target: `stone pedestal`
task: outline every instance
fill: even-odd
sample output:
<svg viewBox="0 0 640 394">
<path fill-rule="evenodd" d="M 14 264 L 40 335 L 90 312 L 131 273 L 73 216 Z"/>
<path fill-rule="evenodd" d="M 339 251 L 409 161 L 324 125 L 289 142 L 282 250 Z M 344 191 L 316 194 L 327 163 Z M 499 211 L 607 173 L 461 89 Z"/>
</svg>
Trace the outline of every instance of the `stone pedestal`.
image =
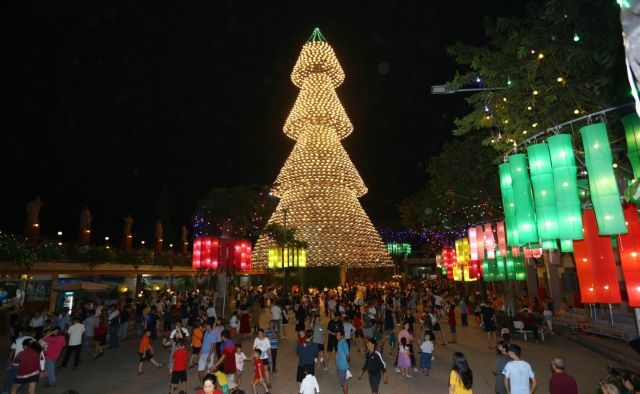
<svg viewBox="0 0 640 394">
<path fill-rule="evenodd" d="M 154 251 L 156 255 L 158 255 L 162 253 L 163 249 L 163 239 L 159 238 L 156 238 L 154 244 Z"/>
<path fill-rule="evenodd" d="M 30 244 L 36 244 L 39 242 L 40 236 L 40 227 L 39 223 L 31 223 L 33 224 L 28 224 L 26 229 L 27 237 L 27 242 Z"/>
<path fill-rule="evenodd" d="M 91 235 L 91 231 L 92 230 L 84 228 L 86 229 L 81 229 L 79 232 L 78 241 L 81 246 L 88 246 L 90 243 Z"/>
<path fill-rule="evenodd" d="M 133 242 L 133 238 L 132 234 L 128 234 L 123 237 L 122 246 L 122 248 L 126 251 L 131 251 L 132 249 Z"/>
</svg>

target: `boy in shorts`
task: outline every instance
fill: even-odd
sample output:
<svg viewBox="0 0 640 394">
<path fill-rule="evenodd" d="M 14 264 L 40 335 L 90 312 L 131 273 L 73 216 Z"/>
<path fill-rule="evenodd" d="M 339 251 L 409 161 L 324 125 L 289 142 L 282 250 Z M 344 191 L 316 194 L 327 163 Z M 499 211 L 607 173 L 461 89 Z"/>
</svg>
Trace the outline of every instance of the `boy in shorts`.
<svg viewBox="0 0 640 394">
<path fill-rule="evenodd" d="M 187 372 L 188 353 L 185 347 L 184 339 L 179 339 L 176 343 L 176 349 L 172 355 L 173 367 L 171 370 L 171 392 L 174 393 L 180 385 L 180 393 L 186 393 Z"/>
<path fill-rule="evenodd" d="M 139 347 L 139 354 L 140 358 L 139 362 L 138 375 L 143 375 L 143 366 L 145 361 L 149 361 L 158 368 L 164 367 L 164 363 L 159 363 L 155 360 L 151 343 L 151 338 L 152 330 L 147 328 L 140 342 Z"/>
<path fill-rule="evenodd" d="M 235 361 L 236 363 L 235 382 L 238 388 L 240 388 L 241 377 L 243 373 L 244 369 L 244 363 L 247 359 L 246 354 L 242 350 L 242 344 L 237 342 L 236 346 Z"/>
</svg>

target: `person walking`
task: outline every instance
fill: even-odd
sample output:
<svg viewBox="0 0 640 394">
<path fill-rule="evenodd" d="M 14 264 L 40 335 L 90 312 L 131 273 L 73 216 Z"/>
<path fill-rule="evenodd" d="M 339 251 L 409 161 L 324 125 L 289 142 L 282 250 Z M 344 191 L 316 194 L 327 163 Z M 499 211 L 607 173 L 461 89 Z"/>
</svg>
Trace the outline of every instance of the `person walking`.
<svg viewBox="0 0 640 394">
<path fill-rule="evenodd" d="M 347 373 L 349 368 L 349 364 L 350 358 L 349 348 L 345 339 L 344 338 L 344 333 L 341 329 L 335 332 L 337 341 L 338 341 L 336 351 L 336 366 L 338 377 L 338 383 L 342 386 L 343 394 L 348 394 L 348 380 Z"/>
<path fill-rule="evenodd" d="M 77 370 L 79 366 L 81 349 L 82 345 L 82 340 L 85 329 L 84 325 L 80 322 L 78 317 L 74 316 L 72 319 L 72 325 L 68 328 L 67 333 L 69 337 L 68 343 L 63 360 L 61 364 L 58 368 L 60 370 L 65 370 L 72 353 L 74 354 L 74 359 L 73 370 Z"/>
<path fill-rule="evenodd" d="M 271 351 L 270 340 L 265 335 L 264 329 L 260 328 L 258 331 L 258 337 L 254 339 L 253 348 L 261 351 L 259 358 L 261 359 L 261 363 L 264 367 L 264 372 L 262 376 L 268 388 L 271 389 L 271 385 L 270 378 L 269 368 L 271 356 Z"/>
<path fill-rule="evenodd" d="M 508 345 L 508 354 L 511 360 L 506 364 L 502 373 L 504 376 L 504 383 L 506 388 L 507 394 L 527 394 L 535 392 L 537 385 L 534 373 L 529 363 L 520 359 L 521 353 L 521 347 L 515 344 Z"/>
<path fill-rule="evenodd" d="M 23 385 L 27 386 L 28 394 L 36 394 L 36 386 L 39 379 L 40 371 L 40 356 L 42 349 L 38 342 L 32 339 L 28 339 L 23 342 L 24 350 L 17 355 L 13 361 L 13 364 L 17 367 L 17 372 L 15 380 L 11 388 L 11 393 L 16 394 L 21 389 Z"/>
<path fill-rule="evenodd" d="M 151 340 L 152 330 L 150 329 L 146 329 L 140 341 L 138 351 L 140 357 L 139 362 L 138 372 L 138 376 L 143 375 L 143 366 L 145 361 L 148 361 L 158 368 L 164 367 L 164 364 L 157 362 L 154 357 L 154 353 L 152 345 L 152 338 Z"/>
<path fill-rule="evenodd" d="M 304 371 L 305 376 L 301 383 L 299 391 L 300 394 L 316 394 L 320 393 L 320 389 L 316 378 L 313 373 L 313 366 L 309 364 L 305 366 Z"/>
<path fill-rule="evenodd" d="M 45 369 L 47 376 L 47 383 L 46 387 L 55 387 L 57 382 L 55 374 L 56 368 L 56 363 L 61 354 L 63 349 L 66 345 L 66 340 L 64 335 L 60 335 L 60 327 L 55 327 L 42 338 L 46 345 L 45 358 Z"/>
<path fill-rule="evenodd" d="M 495 312 L 492 307 L 488 300 L 484 300 L 481 306 L 481 311 L 480 311 L 485 332 L 487 336 L 488 346 L 491 349 L 495 347 L 497 338 L 496 337 L 496 321 Z"/>
<path fill-rule="evenodd" d="M 449 382 L 449 394 L 472 394 L 473 374 L 463 353 L 459 352 L 454 352 L 453 357 L 452 368 L 450 373 Z"/>
<path fill-rule="evenodd" d="M 275 320 L 271 320 L 269 324 L 269 328 L 265 332 L 265 336 L 269 339 L 270 345 L 270 349 L 271 357 L 270 361 L 271 373 L 277 373 L 277 359 L 279 343 L 279 332 L 277 329 Z"/>
<path fill-rule="evenodd" d="M 120 317 L 120 312 L 115 304 L 109 307 L 108 319 L 109 333 L 109 348 L 112 349 L 118 347 L 119 341 Z"/>
<path fill-rule="evenodd" d="M 435 343 L 435 338 L 434 333 L 430 332 L 425 334 L 424 340 L 420 346 L 420 367 L 425 376 L 429 375 L 432 363 L 434 357 Z"/>
<path fill-rule="evenodd" d="M 203 336 L 202 346 L 199 353 L 197 373 L 198 373 L 199 381 L 203 381 L 206 371 L 209 371 L 212 367 L 215 361 L 215 352 L 216 334 L 213 330 L 212 323 L 207 320 L 204 324 L 205 326 L 205 330 Z M 200 386 L 196 386 L 196 389 L 200 389 Z"/>
<path fill-rule="evenodd" d="M 576 380 L 566 372 L 566 364 L 564 358 L 558 356 L 551 358 L 551 367 L 552 375 L 549 381 L 549 394 L 578 394 L 578 388 Z"/>
<path fill-rule="evenodd" d="M 508 345 L 506 341 L 502 340 L 498 342 L 496 347 L 497 357 L 494 362 L 491 370 L 495 377 L 496 375 L 495 386 L 495 393 L 500 394 L 508 394 L 504 382 L 504 376 L 502 373 L 506 365 L 511 359 L 507 353 Z"/>
<path fill-rule="evenodd" d="M 312 341 L 313 334 L 313 330 L 306 330 L 302 343 L 297 343 L 296 348 L 296 353 L 298 356 L 298 363 L 296 376 L 296 380 L 300 385 L 307 374 L 306 370 L 308 366 L 310 367 L 309 372 L 311 375 L 315 375 L 314 365 L 316 362 L 319 352 L 318 344 Z"/>
<path fill-rule="evenodd" d="M 386 371 L 386 364 L 384 361 L 380 352 L 376 350 L 377 342 L 374 338 L 368 338 L 366 345 L 367 349 L 365 355 L 365 362 L 357 379 L 362 379 L 364 373 L 367 372 L 369 377 L 369 382 L 372 394 L 379 394 L 379 387 L 381 380 L 384 380 L 384 384 L 388 384 L 388 377 Z"/>
</svg>

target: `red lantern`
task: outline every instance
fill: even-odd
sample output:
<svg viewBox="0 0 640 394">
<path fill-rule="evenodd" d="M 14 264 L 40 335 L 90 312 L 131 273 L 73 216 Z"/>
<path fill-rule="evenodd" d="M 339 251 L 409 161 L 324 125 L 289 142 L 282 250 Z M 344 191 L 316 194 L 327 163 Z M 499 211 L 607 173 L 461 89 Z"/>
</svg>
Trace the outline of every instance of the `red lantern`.
<svg viewBox="0 0 640 394">
<path fill-rule="evenodd" d="M 481 277 L 480 272 L 480 262 L 477 260 L 471 260 L 469 261 L 468 262 L 468 267 L 469 279 L 474 280 L 474 279 L 478 279 Z"/>
<path fill-rule="evenodd" d="M 627 234 L 618 235 L 618 244 L 621 261 L 621 266 L 629 299 L 629 306 L 634 307 L 640 307 L 640 222 L 638 219 L 637 205 L 633 204 L 625 204 L 623 208 L 624 215 L 628 230 Z"/>
<path fill-rule="evenodd" d="M 250 242 L 246 240 L 238 240 L 235 245 L 235 249 L 234 268 L 239 270 L 246 271 L 251 270 L 251 256 L 252 246 Z"/>
<path fill-rule="evenodd" d="M 581 289 L 582 303 L 621 303 L 621 298 L 612 244 L 610 236 L 599 236 L 598 228 L 595 214 L 593 210 L 584 210 L 583 215 L 583 230 L 584 240 L 574 240 L 574 258 Z"/>
<path fill-rule="evenodd" d="M 219 242 L 217 238 L 213 237 L 197 237 L 194 241 L 193 249 L 192 264 L 192 269 L 217 269 L 218 265 L 218 252 Z"/>
<path fill-rule="evenodd" d="M 445 248 L 442 253 L 443 257 L 443 264 L 446 269 L 447 277 L 447 279 L 453 279 L 453 268 L 456 263 L 456 258 L 455 249 L 453 248 Z"/>
<path fill-rule="evenodd" d="M 501 221 L 496 223 L 497 233 L 498 245 L 499 249 L 499 253 L 501 257 L 506 257 L 507 255 L 507 244 L 504 221 Z"/>
</svg>

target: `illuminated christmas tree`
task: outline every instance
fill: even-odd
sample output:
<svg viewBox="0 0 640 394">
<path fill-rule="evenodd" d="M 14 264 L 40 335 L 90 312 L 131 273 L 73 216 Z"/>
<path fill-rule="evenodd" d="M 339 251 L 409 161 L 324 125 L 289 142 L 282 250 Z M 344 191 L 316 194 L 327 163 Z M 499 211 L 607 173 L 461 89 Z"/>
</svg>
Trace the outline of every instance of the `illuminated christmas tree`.
<svg viewBox="0 0 640 394">
<path fill-rule="evenodd" d="M 277 209 L 268 223 L 276 223 L 296 229 L 296 238 L 308 243 L 307 266 L 376 267 L 391 265 L 392 261 L 379 235 L 357 199 L 368 191 L 340 141 L 352 132 L 353 127 L 335 91 L 344 79 L 344 73 L 330 45 L 316 28 L 302 50 L 290 78 L 301 91 L 283 128 L 286 135 L 297 141 L 279 174 L 274 185 L 273 194 L 280 199 Z M 254 268 L 267 268 L 269 248 L 276 246 L 275 241 L 264 235 L 258 239 L 253 256 Z"/>
</svg>

